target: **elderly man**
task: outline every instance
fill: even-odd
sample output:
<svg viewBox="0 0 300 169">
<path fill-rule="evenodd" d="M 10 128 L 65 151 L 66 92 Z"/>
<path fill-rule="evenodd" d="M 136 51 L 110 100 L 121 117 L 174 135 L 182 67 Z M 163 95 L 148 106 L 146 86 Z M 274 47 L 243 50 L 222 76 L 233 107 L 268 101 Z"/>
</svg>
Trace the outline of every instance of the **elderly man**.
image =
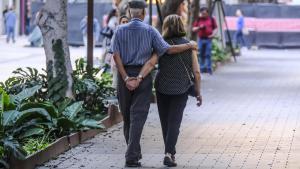
<svg viewBox="0 0 300 169">
<path fill-rule="evenodd" d="M 127 24 L 118 27 L 112 40 L 111 48 L 113 52 L 113 56 L 119 73 L 118 89 L 117 90 L 121 112 L 123 113 L 124 125 L 124 133 L 127 145 L 127 151 L 125 156 L 126 160 L 125 167 L 140 167 L 141 165 L 139 161 L 142 157 L 141 155 L 140 140 L 144 124 L 147 118 L 151 100 L 152 90 L 152 77 L 148 75 L 145 78 L 140 72 L 143 66 L 152 56 L 153 52 L 160 57 L 165 53 L 171 54 L 178 53 L 191 49 L 197 50 L 197 45 L 194 41 L 186 44 L 170 46 L 167 42 L 164 41 L 162 37 L 156 29 L 149 25 L 144 23 L 146 4 L 144 0 L 133 0 L 129 2 L 129 12 L 132 18 L 131 22 Z"/>
</svg>

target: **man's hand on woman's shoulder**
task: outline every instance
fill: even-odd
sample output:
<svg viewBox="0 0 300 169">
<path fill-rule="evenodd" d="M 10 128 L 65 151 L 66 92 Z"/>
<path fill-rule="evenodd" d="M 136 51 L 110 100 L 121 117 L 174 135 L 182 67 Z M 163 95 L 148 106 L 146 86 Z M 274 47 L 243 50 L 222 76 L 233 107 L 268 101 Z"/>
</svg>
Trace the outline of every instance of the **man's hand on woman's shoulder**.
<svg viewBox="0 0 300 169">
<path fill-rule="evenodd" d="M 194 50 L 198 50 L 198 46 L 197 42 L 193 41 L 191 41 L 190 40 L 189 45 L 191 45 L 191 49 Z"/>
</svg>

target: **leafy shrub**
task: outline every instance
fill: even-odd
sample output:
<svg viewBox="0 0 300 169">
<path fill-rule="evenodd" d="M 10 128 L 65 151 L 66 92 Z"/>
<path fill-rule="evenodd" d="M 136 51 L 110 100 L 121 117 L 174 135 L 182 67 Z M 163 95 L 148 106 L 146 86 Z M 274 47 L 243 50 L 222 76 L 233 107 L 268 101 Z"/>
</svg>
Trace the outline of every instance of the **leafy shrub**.
<svg viewBox="0 0 300 169">
<path fill-rule="evenodd" d="M 25 89 L 17 95 L 7 95 L 0 87 L 1 95 L 1 120 L 1 130 L 2 128 L 0 143 L 0 147 L 2 147 L 5 155 L 2 157 L 2 161 L 11 154 L 18 158 L 23 159 L 27 154 L 27 153 L 21 143 L 25 140 L 46 135 L 46 139 L 53 138 L 55 139 L 68 134 L 74 131 L 83 130 L 93 128 L 102 128 L 95 119 L 87 118 L 85 111 L 82 106 L 84 102 L 75 102 L 71 103 L 71 101 L 67 99 L 61 105 L 61 107 L 57 108 L 50 102 L 31 102 L 29 98 L 33 97 L 43 86 L 39 85 L 31 88 Z M 27 146 L 29 152 L 34 151 L 28 147 Z"/>
<path fill-rule="evenodd" d="M 41 73 L 39 73 L 37 69 L 28 67 L 24 68 L 26 69 L 19 68 L 16 70 L 12 72 L 14 76 L 10 77 L 4 82 L 0 82 L 0 87 L 4 89 L 8 94 L 17 94 L 24 90 L 24 89 L 40 85 L 42 86 L 40 90 L 35 94 L 34 99 L 38 100 L 39 101 L 43 101 L 47 100 L 47 79 L 45 74 Z"/>
<path fill-rule="evenodd" d="M 104 105 L 104 100 L 109 97 L 114 96 L 114 94 L 115 90 L 111 87 L 112 82 L 112 78 L 110 74 L 104 72 L 104 69 L 93 68 L 93 77 L 89 77 L 89 76 L 86 69 L 86 62 L 82 59 L 80 59 L 76 61 L 76 68 L 74 72 L 73 71 L 74 81 L 74 91 L 76 100 L 84 102 L 83 107 L 91 112 L 91 115 L 95 115 L 99 117 L 99 113 L 107 112 L 107 110 Z"/>
<path fill-rule="evenodd" d="M 11 154 L 20 159 L 24 158 L 29 154 L 31 154 L 48 146 L 51 141 L 63 136 L 67 135 L 75 131 L 84 130 L 92 128 L 103 128 L 99 125 L 97 120 L 102 119 L 106 110 L 103 101 L 108 97 L 114 95 L 114 90 L 111 86 L 112 80 L 111 75 L 104 73 L 104 69 L 93 69 L 93 77 L 89 77 L 86 70 L 86 63 L 82 59 L 76 61 L 76 68 L 74 71 L 74 85 L 75 101 L 67 98 L 61 101 L 59 105 L 54 105 L 47 97 L 48 93 L 47 89 L 48 85 L 45 73 L 39 73 L 35 68 L 18 69 L 13 72 L 14 76 L 10 78 L 3 83 L 0 83 L 0 167 L 8 168 L 6 160 Z"/>
<path fill-rule="evenodd" d="M 217 40 L 215 39 L 214 38 L 212 45 L 212 58 L 213 62 L 222 62 L 226 60 L 226 58 L 227 60 L 229 56 L 227 50 L 226 48 L 225 50 L 220 47 Z"/>
</svg>

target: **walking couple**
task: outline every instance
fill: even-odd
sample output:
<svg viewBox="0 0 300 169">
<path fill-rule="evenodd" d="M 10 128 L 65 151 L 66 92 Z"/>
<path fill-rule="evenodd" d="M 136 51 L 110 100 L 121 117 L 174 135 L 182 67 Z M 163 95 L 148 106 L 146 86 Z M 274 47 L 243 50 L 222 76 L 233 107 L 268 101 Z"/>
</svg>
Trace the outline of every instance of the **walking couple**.
<svg viewBox="0 0 300 169">
<path fill-rule="evenodd" d="M 152 92 L 152 76 L 149 74 L 158 61 L 159 69 L 155 83 L 159 114 L 162 128 L 163 137 L 165 145 L 165 155 L 163 163 L 169 167 L 176 167 L 175 159 L 176 149 L 175 149 L 183 114 L 189 94 L 193 94 L 197 99 L 197 105 L 200 106 L 202 102 L 200 91 L 200 70 L 197 58 L 197 42 L 190 42 L 183 38 L 186 33 L 181 18 L 176 15 L 170 15 L 164 20 L 163 27 L 163 36 L 155 29 L 151 26 L 144 23 L 146 3 L 142 0 L 133 0 L 129 2 L 129 10 L 132 20 L 127 24 L 119 26 L 115 32 L 112 42 L 111 47 L 116 65 L 119 73 L 117 90 L 120 108 L 123 114 L 124 124 L 124 133 L 127 145 L 126 158 L 125 167 L 140 167 L 141 163 L 139 161 L 142 157 L 140 144 L 140 140 L 144 124 L 147 118 L 151 100 Z"/>
</svg>

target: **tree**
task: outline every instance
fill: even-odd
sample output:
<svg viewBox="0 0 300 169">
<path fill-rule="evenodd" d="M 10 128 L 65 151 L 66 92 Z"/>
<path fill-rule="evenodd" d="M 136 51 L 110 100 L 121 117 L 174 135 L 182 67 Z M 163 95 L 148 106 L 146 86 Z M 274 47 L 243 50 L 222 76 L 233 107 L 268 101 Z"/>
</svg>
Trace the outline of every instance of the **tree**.
<svg viewBox="0 0 300 169">
<path fill-rule="evenodd" d="M 189 9 L 188 14 L 189 12 L 188 23 L 188 29 L 187 27 L 188 33 L 188 38 L 190 38 L 192 40 L 197 40 L 197 35 L 196 33 L 192 31 L 193 22 L 198 18 L 200 8 L 200 4 L 199 0 L 188 0 L 189 5 Z"/>
<path fill-rule="evenodd" d="M 42 31 L 44 43 L 44 48 L 46 56 L 47 75 L 48 85 L 49 99 L 55 103 L 59 103 L 60 101 L 66 97 L 73 98 L 73 92 L 72 88 L 73 84 L 72 71 L 72 67 L 70 57 L 69 47 L 67 41 L 67 0 L 47 0 L 45 6 L 41 10 L 37 18 L 37 23 Z"/>
</svg>

